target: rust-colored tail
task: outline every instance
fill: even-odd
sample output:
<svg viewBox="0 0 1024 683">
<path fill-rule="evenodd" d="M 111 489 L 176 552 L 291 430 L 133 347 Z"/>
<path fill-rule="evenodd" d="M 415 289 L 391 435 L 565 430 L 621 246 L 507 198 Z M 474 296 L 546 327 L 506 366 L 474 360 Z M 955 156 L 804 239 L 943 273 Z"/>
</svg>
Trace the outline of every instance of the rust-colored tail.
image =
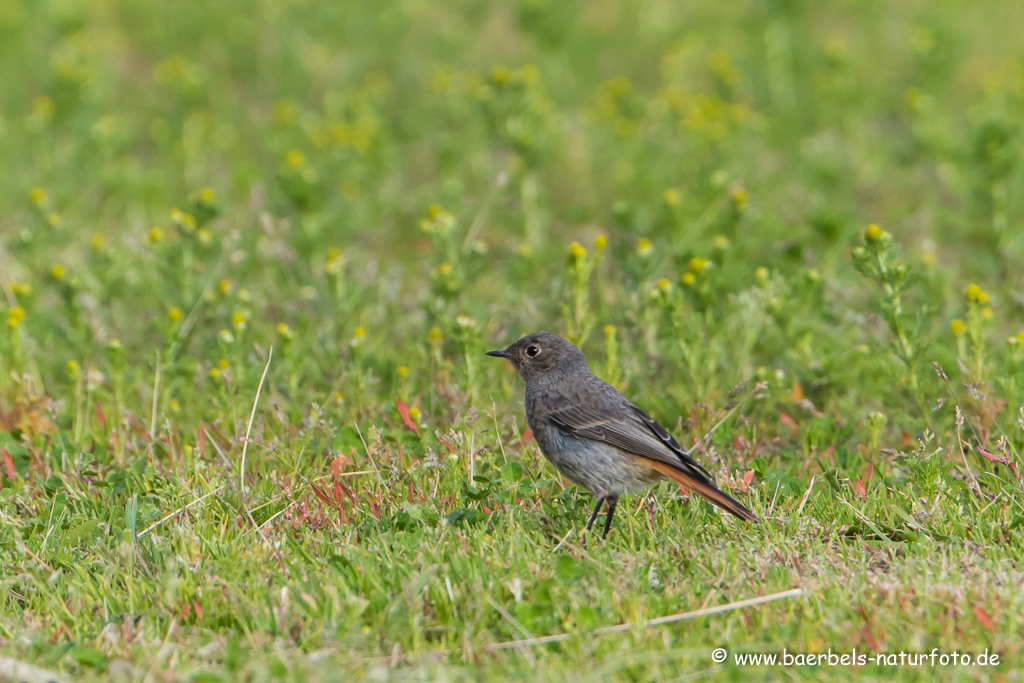
<svg viewBox="0 0 1024 683">
<path fill-rule="evenodd" d="M 698 478 L 668 464 L 659 461 L 643 458 L 649 466 L 675 482 L 685 490 L 696 493 L 708 501 L 739 518 L 752 523 L 760 523 L 759 518 L 741 504 L 720 490 L 711 482 L 706 480 L 702 477 Z"/>
</svg>

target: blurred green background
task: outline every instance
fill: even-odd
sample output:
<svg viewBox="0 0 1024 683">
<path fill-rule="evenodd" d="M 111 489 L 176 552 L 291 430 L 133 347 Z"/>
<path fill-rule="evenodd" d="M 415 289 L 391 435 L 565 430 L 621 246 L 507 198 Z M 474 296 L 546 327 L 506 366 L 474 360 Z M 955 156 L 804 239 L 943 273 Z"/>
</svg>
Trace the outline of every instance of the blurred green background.
<svg viewBox="0 0 1024 683">
<path fill-rule="evenodd" d="M 564 678 L 634 647 L 608 675 L 630 680 L 708 672 L 708 657 L 615 636 L 595 649 L 539 650 L 539 663 L 516 651 L 475 659 L 486 644 L 563 629 L 572 632 L 720 600 L 804 584 L 816 597 L 750 619 L 749 642 L 759 647 L 899 642 L 997 648 L 1019 662 L 1020 638 L 1021 411 L 1024 400 L 1024 171 L 1024 2 L 685 1 L 273 1 L 3 0 L 0 4 L 0 381 L 0 547 L 17 559 L 0 571 L 7 597 L 0 620 L 0 650 L 49 666 L 103 677 L 111 661 L 129 661 L 128 675 L 274 677 L 296 655 L 333 647 L 362 676 L 378 665 L 407 676 Z M 524 434 L 520 383 L 509 368 L 480 354 L 541 328 L 580 343 L 595 370 L 692 445 L 742 399 L 742 405 L 698 452 L 702 462 L 776 527 L 743 532 L 661 487 L 659 516 L 634 503 L 605 556 L 551 555 L 582 523 L 589 500 L 563 488 Z M 928 590 L 955 581 L 962 561 L 981 577 L 955 596 L 952 621 Z M 195 629 L 175 637 L 182 660 L 153 659 L 173 621 Z M 725 619 L 694 635 L 694 651 L 730 641 Z M 865 604 L 882 561 L 901 590 Z M 461 563 L 466 595 L 423 567 Z M 553 574 L 585 596 L 549 603 Z M 402 602 L 410 584 L 454 608 Z M 141 646 L 99 638 L 110 624 L 124 624 Z M 770 550 L 791 542 L 799 559 L 776 568 Z M 268 370 L 249 439 L 246 432 L 264 367 Z M 281 584 L 311 596 L 291 609 Z M 69 610 L 69 604 L 105 604 L 103 613 Z M 482 597 L 512 609 L 518 628 Z M 708 560 L 669 562 L 663 542 L 681 556 Z M 285 560 L 262 538 L 283 538 Z M 194 503 L 196 514 L 161 519 Z M 751 563 L 739 575 L 719 563 Z"/>
</svg>

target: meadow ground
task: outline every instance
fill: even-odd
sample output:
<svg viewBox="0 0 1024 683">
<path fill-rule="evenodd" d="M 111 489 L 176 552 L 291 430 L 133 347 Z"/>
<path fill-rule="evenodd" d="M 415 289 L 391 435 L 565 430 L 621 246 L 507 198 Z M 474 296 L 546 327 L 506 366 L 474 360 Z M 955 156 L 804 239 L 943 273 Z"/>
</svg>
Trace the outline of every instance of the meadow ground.
<svg viewBox="0 0 1024 683">
<path fill-rule="evenodd" d="M 0 680 L 17 661 L 76 680 L 777 680 L 782 679 L 1019 681 L 1024 663 L 1024 491 L 1021 474 L 1024 439 L 1024 4 L 1017 0 L 869 2 L 607 0 L 287 1 L 4 0 L 0 12 Z M 560 480 L 526 432 L 520 380 L 504 362 L 481 355 L 539 328 L 578 342 L 596 372 L 660 420 L 764 523 L 747 527 L 665 484 L 624 500 L 607 542 L 580 536 L 593 501 Z M 742 663 L 740 656 L 794 654 L 969 653 L 973 662 Z M 645 621 L 794 590 L 801 594 L 660 625 Z"/>
</svg>

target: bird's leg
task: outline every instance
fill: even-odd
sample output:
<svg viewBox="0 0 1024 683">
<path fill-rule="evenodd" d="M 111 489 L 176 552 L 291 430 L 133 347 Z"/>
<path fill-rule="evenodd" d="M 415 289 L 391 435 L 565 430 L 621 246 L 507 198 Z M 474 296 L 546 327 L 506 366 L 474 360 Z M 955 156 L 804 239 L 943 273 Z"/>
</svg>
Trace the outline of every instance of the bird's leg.
<svg viewBox="0 0 1024 683">
<path fill-rule="evenodd" d="M 606 499 L 607 498 L 603 496 L 597 499 L 597 503 L 589 520 L 586 529 L 587 532 L 590 532 L 595 521 L 599 513 L 602 506 Z"/>
<path fill-rule="evenodd" d="M 618 502 L 618 496 L 607 496 L 607 512 L 605 526 L 602 538 L 606 538 L 611 528 L 613 518 Z"/>
</svg>

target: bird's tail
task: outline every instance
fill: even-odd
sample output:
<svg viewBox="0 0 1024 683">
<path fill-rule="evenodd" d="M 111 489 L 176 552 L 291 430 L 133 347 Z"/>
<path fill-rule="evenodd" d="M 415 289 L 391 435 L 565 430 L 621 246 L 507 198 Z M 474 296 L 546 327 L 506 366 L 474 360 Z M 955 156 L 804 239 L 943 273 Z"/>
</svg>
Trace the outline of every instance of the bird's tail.
<svg viewBox="0 0 1024 683">
<path fill-rule="evenodd" d="M 731 497 L 720 490 L 711 482 L 706 480 L 702 477 L 698 478 L 676 468 L 666 463 L 644 458 L 650 466 L 657 471 L 675 482 L 682 488 L 688 491 L 696 493 L 708 501 L 737 517 L 750 523 L 760 523 L 759 517 Z"/>
</svg>

